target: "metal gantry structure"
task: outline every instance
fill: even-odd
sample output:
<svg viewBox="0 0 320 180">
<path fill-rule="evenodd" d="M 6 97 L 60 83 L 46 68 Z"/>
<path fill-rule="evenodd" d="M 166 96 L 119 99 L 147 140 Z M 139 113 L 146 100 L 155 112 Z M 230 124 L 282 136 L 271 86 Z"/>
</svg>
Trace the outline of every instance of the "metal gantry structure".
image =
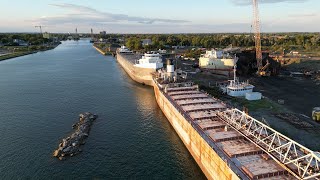
<svg viewBox="0 0 320 180">
<path fill-rule="evenodd" d="M 259 10 L 258 1 L 259 0 L 253 0 L 253 24 L 254 32 L 255 42 L 256 56 L 258 71 L 257 73 L 260 73 L 262 68 L 263 68 L 262 62 L 262 58 L 261 41 L 260 24 Z"/>
<path fill-rule="evenodd" d="M 226 109 L 228 110 L 221 111 L 217 113 L 218 117 L 225 122 L 231 127 L 241 134 L 247 139 L 263 150 L 267 154 L 290 173 L 294 176 L 299 179 L 320 179 L 320 156 L 318 152 L 314 152 L 300 144 L 280 133 L 270 127 L 241 111 L 237 109 Z"/>
<path fill-rule="evenodd" d="M 43 27 L 45 26 L 37 25 L 39 26 L 35 26 L 35 28 L 39 28 L 40 29 L 40 33 L 43 34 L 42 27 Z"/>
<path fill-rule="evenodd" d="M 43 35 L 42 27 L 46 27 L 45 26 L 39 25 L 37 26 L 35 26 L 35 28 L 39 28 L 40 29 L 40 33 L 42 37 Z M 42 45 L 44 46 L 45 43 L 43 37 L 42 40 Z"/>
</svg>

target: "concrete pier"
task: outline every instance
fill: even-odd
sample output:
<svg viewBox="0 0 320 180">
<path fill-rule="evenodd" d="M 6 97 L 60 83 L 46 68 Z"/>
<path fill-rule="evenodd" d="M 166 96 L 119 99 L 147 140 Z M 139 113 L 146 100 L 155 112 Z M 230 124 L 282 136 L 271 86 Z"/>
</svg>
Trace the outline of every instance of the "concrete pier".
<svg viewBox="0 0 320 180">
<path fill-rule="evenodd" d="M 103 55 L 104 55 L 108 54 L 102 50 L 94 45 L 93 46 L 97 51 Z"/>
</svg>

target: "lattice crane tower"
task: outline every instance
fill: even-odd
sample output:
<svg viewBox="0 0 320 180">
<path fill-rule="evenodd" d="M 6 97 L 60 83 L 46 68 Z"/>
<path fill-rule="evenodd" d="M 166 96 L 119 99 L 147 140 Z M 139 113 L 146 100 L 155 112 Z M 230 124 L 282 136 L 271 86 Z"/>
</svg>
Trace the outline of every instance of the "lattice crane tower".
<svg viewBox="0 0 320 180">
<path fill-rule="evenodd" d="M 259 9 L 258 4 L 258 0 L 253 0 L 253 12 L 254 18 L 253 22 L 255 37 L 255 42 L 256 56 L 258 71 L 259 74 L 263 66 L 262 65 L 262 59 L 261 42 L 260 25 Z"/>
</svg>

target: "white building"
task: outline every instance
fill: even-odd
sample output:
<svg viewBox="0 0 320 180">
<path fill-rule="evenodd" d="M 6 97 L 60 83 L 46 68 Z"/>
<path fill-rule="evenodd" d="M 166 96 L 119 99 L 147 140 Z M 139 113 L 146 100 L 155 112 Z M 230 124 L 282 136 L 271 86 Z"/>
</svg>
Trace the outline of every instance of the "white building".
<svg viewBox="0 0 320 180">
<path fill-rule="evenodd" d="M 28 46 L 29 44 L 29 43 L 23 40 L 18 39 L 14 39 L 13 42 L 18 44 L 20 46 Z"/>
<path fill-rule="evenodd" d="M 46 39 L 50 39 L 50 33 L 46 32 L 43 33 L 43 38 Z"/>
<path fill-rule="evenodd" d="M 152 40 L 150 39 L 142 39 L 142 44 L 143 46 L 148 45 L 152 45 Z"/>
<path fill-rule="evenodd" d="M 157 51 L 161 54 L 166 54 L 168 52 L 165 50 L 160 49 Z"/>
<path fill-rule="evenodd" d="M 245 98 L 250 101 L 255 100 L 260 100 L 262 98 L 262 94 L 258 92 L 248 92 L 250 93 L 246 93 Z"/>
</svg>

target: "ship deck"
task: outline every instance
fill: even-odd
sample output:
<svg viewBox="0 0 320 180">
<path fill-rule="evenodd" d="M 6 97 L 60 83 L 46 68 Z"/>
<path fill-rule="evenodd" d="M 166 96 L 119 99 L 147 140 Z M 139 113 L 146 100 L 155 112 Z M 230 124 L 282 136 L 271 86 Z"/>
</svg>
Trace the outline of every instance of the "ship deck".
<svg viewBox="0 0 320 180">
<path fill-rule="evenodd" d="M 232 170 L 237 173 L 241 179 L 276 179 L 278 180 L 295 179 L 288 171 L 281 166 L 267 154 L 253 143 L 248 140 L 241 134 L 231 127 L 217 115 L 217 112 L 226 108 L 225 104 L 219 100 L 212 97 L 198 90 L 197 86 L 192 86 L 190 87 L 175 87 L 167 88 L 164 94 L 169 100 L 206 141 L 220 156 L 223 159 L 228 159 L 226 161 Z"/>
<path fill-rule="evenodd" d="M 136 60 L 137 60 L 141 59 L 142 55 L 140 54 L 129 54 L 121 53 L 120 55 L 128 61 L 132 63 L 133 64 L 135 64 Z"/>
</svg>

